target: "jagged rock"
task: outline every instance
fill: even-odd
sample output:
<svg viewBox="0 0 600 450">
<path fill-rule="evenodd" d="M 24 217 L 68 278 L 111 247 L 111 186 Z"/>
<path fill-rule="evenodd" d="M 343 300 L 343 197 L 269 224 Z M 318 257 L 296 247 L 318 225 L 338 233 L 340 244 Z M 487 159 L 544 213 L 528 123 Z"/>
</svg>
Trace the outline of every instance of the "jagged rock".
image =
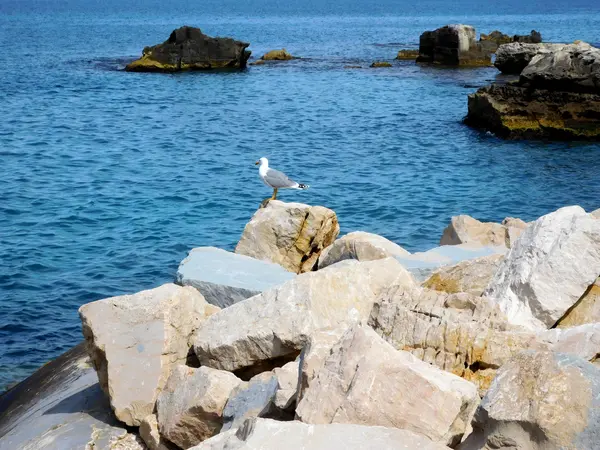
<svg viewBox="0 0 600 450">
<path fill-rule="evenodd" d="M 419 50 L 405 49 L 399 51 L 396 58 L 398 60 L 416 60 L 419 55 Z"/>
<path fill-rule="evenodd" d="M 54 360 L 44 365 L 28 378 L 0 396 L 0 448 L 8 450 L 54 450 L 77 449 L 111 450 L 128 445 L 132 449 L 142 449 L 135 436 L 130 434 L 122 423 L 115 418 L 107 398 L 100 388 L 97 376 L 87 353 L 83 342 Z"/>
<path fill-rule="evenodd" d="M 342 448 L 346 450 L 362 450 L 366 449 L 389 450 L 409 449 L 430 450 L 448 450 L 448 447 L 433 442 L 427 438 L 411 431 L 395 428 L 373 427 L 349 424 L 309 425 L 297 421 L 289 422 L 283 422 L 266 419 L 249 419 L 237 430 L 231 430 L 220 434 L 200 444 L 193 450 L 276 450 L 287 449 L 330 450 L 334 448 Z"/>
<path fill-rule="evenodd" d="M 480 406 L 473 422 L 474 430 L 479 430 L 483 436 L 483 445 L 475 448 L 494 449 L 502 448 L 535 449 L 564 449 L 568 448 L 589 449 L 596 448 L 598 443 L 598 429 L 600 418 L 600 368 L 574 356 L 557 353 L 528 351 L 516 356 L 502 367 Z"/>
<path fill-rule="evenodd" d="M 582 296 L 565 314 L 558 322 L 556 326 L 560 328 L 570 327 L 589 323 L 600 322 L 600 278 L 598 278 L 585 292 Z"/>
<path fill-rule="evenodd" d="M 541 33 L 537 32 L 536 30 L 532 30 L 529 35 L 514 35 L 513 37 L 513 41 L 516 42 L 528 43 L 537 44 L 542 42 L 542 37 Z"/>
<path fill-rule="evenodd" d="M 348 234 L 337 240 L 331 245 L 325 248 L 321 253 L 318 262 L 318 268 L 321 269 L 343 260 L 354 259 L 360 261 L 368 261 L 386 258 L 386 257 L 405 256 L 410 255 L 410 253 L 398 245 L 381 236 L 371 233 L 356 231 Z"/>
<path fill-rule="evenodd" d="M 156 414 L 150 414 L 141 422 L 139 430 L 140 435 L 149 450 L 176 450 L 176 447 L 160 436 Z"/>
<path fill-rule="evenodd" d="M 469 95 L 467 116 L 465 121 L 468 125 L 495 133 L 500 138 L 521 139 L 589 140 L 600 140 L 600 50 L 583 43 L 560 46 L 550 52 L 537 54 L 523 70 L 518 83 L 505 85 L 492 85 L 481 88 L 476 93 Z"/>
<path fill-rule="evenodd" d="M 485 393 L 498 368 L 513 355 L 527 348 L 546 349 L 550 346 L 538 340 L 535 334 L 508 326 L 505 318 L 497 306 L 484 297 L 480 297 L 465 293 L 449 294 L 418 288 L 409 288 L 402 286 L 394 286 L 383 292 L 375 302 L 369 321 L 371 327 L 396 349 L 408 351 L 418 358 L 443 370 L 450 372 L 474 383 L 478 386 L 481 393 Z"/>
<path fill-rule="evenodd" d="M 488 246 L 505 246 L 510 249 L 512 243 L 511 238 L 516 239 L 528 225 L 519 219 L 509 218 L 505 218 L 501 224 L 490 222 L 481 222 L 468 215 L 460 215 L 458 216 L 453 216 L 449 225 L 444 231 L 439 245 L 451 245 L 466 244 Z"/>
<path fill-rule="evenodd" d="M 229 38 L 212 38 L 202 33 L 200 29 L 184 26 L 172 32 L 168 40 L 152 47 L 144 48 L 142 57 L 126 66 L 126 71 L 143 72 L 176 72 L 190 70 L 205 70 L 223 68 L 244 68 L 251 52 L 246 50 L 249 44 Z"/>
<path fill-rule="evenodd" d="M 156 398 L 166 382 L 172 369 L 176 364 L 185 363 L 190 346 L 191 335 L 208 316 L 219 309 L 208 304 L 197 290 L 191 287 L 181 287 L 169 283 L 154 289 L 140 292 L 136 294 L 110 298 L 83 305 L 79 310 L 88 350 L 98 374 L 100 385 L 109 397 L 111 405 L 118 419 L 131 426 L 139 426 L 142 420 L 154 410 Z"/>
<path fill-rule="evenodd" d="M 501 32 L 497 30 L 495 30 L 488 34 L 481 33 L 480 37 L 480 41 L 489 41 L 493 42 L 499 46 L 503 44 L 509 43 L 513 41 L 512 37 Z"/>
<path fill-rule="evenodd" d="M 321 329 L 340 326 L 344 323 L 367 318 L 375 298 L 383 288 L 394 282 L 410 284 L 414 283 L 412 276 L 394 259 L 389 258 L 382 260 L 363 262 L 347 261 L 316 272 L 301 274 L 281 286 L 231 306 L 210 317 L 197 332 L 194 342 L 194 350 L 202 365 L 232 371 L 246 368 L 245 377 L 271 368 L 274 361 L 287 362 L 295 358 L 313 333 Z"/>
<path fill-rule="evenodd" d="M 375 61 L 369 66 L 372 68 L 387 68 L 392 67 L 392 64 L 388 62 L 382 61 Z"/>
<path fill-rule="evenodd" d="M 261 57 L 261 60 L 265 61 L 282 60 L 290 60 L 295 58 L 289 53 L 288 53 L 286 49 L 281 49 L 279 50 L 272 50 L 268 52 Z"/>
<path fill-rule="evenodd" d="M 296 410 L 297 418 L 306 423 L 324 424 L 333 423 L 350 423 L 403 428 L 423 435 L 437 442 L 452 446 L 459 442 L 479 401 L 475 385 L 449 373 L 440 370 L 419 360 L 407 352 L 398 351 L 386 342 L 371 329 L 365 326 L 356 325 L 345 333 L 340 341 L 332 350 L 323 367 L 306 391 Z"/>
<path fill-rule="evenodd" d="M 481 257 L 497 254 L 503 255 L 507 252 L 507 248 L 503 245 L 494 247 L 490 246 L 486 247 L 470 244 L 461 244 L 457 245 L 447 245 L 436 247 L 424 252 L 418 252 L 405 256 L 399 256 L 395 258 L 420 282 L 427 280 L 432 275 L 434 271 L 443 266 L 455 264 L 465 261 L 472 260 Z"/>
<path fill-rule="evenodd" d="M 459 25 L 448 25 L 433 31 L 426 31 L 420 36 L 419 55 L 416 62 L 434 63 L 442 65 L 455 66 L 487 66 L 491 65 L 490 53 L 483 48 L 475 39 L 476 35 L 475 29 L 471 26 L 458 24 Z"/>
<path fill-rule="evenodd" d="M 193 286 L 201 292 L 207 302 L 222 308 L 226 307 L 290 280 L 295 275 L 277 264 L 226 251 L 213 247 L 193 248 L 179 266 L 176 276 L 176 284 Z"/>
<path fill-rule="evenodd" d="M 286 269 L 294 273 L 309 272 L 313 269 L 322 250 L 333 243 L 339 233 L 339 226 L 336 215 L 332 210 L 319 206 L 311 206 L 299 203 L 286 203 L 275 200 L 268 202 L 267 206 L 258 210 L 247 225 L 235 250 L 236 253 L 280 264 Z"/>
<path fill-rule="evenodd" d="M 181 365 L 174 369 L 164 389 L 158 398 L 157 405 L 157 414 L 160 434 L 176 445 L 184 449 L 189 448 L 219 433 L 223 424 L 223 411 L 232 392 L 244 382 L 229 372 L 203 367 L 197 369 Z"/>
<path fill-rule="evenodd" d="M 487 286 L 504 258 L 504 255 L 498 254 L 491 255 L 461 262 L 456 265 L 447 267 L 443 267 L 432 274 L 430 278 L 423 283 L 424 287 L 439 291 L 450 293 L 457 293 L 464 292 L 476 295 L 481 295 Z"/>
<path fill-rule="evenodd" d="M 496 52 L 496 57 L 494 62 L 494 66 L 504 73 L 509 74 L 520 74 L 522 71 L 537 54 L 546 53 L 551 53 L 565 44 L 536 44 L 517 42 L 511 42 L 511 43 L 500 45 Z"/>
<path fill-rule="evenodd" d="M 484 294 L 498 304 L 511 323 L 534 329 L 551 328 L 573 306 L 600 274 L 600 222 L 585 212 L 580 206 L 564 207 L 540 218 L 528 227 L 502 263 Z"/>
</svg>

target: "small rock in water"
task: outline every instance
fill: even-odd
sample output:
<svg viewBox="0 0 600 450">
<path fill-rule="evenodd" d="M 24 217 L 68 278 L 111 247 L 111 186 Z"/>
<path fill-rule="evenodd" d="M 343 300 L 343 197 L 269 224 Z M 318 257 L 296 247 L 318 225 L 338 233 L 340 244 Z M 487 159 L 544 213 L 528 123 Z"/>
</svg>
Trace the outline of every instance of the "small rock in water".
<svg viewBox="0 0 600 450">
<path fill-rule="evenodd" d="M 268 52 L 261 57 L 261 60 L 266 61 L 277 61 L 288 60 L 297 59 L 293 56 L 285 49 L 281 49 L 279 50 L 272 50 Z"/>
<path fill-rule="evenodd" d="M 392 64 L 388 62 L 375 61 L 377 62 L 373 62 L 370 66 L 372 68 L 385 68 L 392 67 Z"/>
</svg>

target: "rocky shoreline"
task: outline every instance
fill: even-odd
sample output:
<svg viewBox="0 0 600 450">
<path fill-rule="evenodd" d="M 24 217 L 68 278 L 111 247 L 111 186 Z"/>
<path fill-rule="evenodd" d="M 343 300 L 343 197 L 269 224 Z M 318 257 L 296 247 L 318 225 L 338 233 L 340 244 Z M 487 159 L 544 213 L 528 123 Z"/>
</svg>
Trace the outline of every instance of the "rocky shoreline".
<svg viewBox="0 0 600 450">
<path fill-rule="evenodd" d="M 468 216 L 455 216 L 442 235 L 439 248 L 412 254 L 381 236 L 359 231 L 340 237 L 336 213 L 325 207 L 272 201 L 257 211 L 245 228 L 235 253 L 208 247 L 193 249 L 179 267 L 175 283 L 138 293 L 96 301 L 79 308 L 85 342 L 66 353 L 0 397 L 0 448 L 41 449 L 259 449 L 304 448 L 399 449 L 596 448 L 600 420 L 600 288 L 600 210 L 588 214 L 578 206 L 564 207 L 529 223 L 510 217 L 499 223 L 485 223 Z"/>
</svg>

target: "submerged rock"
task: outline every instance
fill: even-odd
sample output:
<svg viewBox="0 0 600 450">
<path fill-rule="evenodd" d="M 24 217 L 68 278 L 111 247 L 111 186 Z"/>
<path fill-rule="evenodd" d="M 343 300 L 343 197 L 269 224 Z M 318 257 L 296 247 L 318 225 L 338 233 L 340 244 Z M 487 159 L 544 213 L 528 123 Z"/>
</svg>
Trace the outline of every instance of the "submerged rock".
<svg viewBox="0 0 600 450">
<path fill-rule="evenodd" d="M 272 61 L 289 60 L 296 59 L 285 49 L 281 49 L 279 50 L 272 50 L 263 55 L 260 59 L 264 61 Z"/>
<path fill-rule="evenodd" d="M 583 43 L 554 47 L 548 52 L 538 52 L 523 70 L 518 83 L 505 85 L 492 85 L 481 88 L 475 93 L 468 96 L 468 114 L 465 121 L 468 125 L 490 131 L 503 138 L 518 139 L 595 140 L 600 140 L 600 50 Z"/>
<path fill-rule="evenodd" d="M 419 55 L 419 51 L 415 49 L 416 50 L 409 49 L 405 49 L 399 51 L 396 58 L 398 60 L 413 60 L 413 61 L 417 59 Z"/>
<path fill-rule="evenodd" d="M 129 433 L 125 426 L 117 420 L 112 411 L 108 399 L 100 387 L 96 373 L 87 354 L 84 343 L 82 343 L 43 366 L 28 378 L 0 396 L 0 448 L 9 450 L 50 450 L 83 449 L 111 450 L 127 446 L 132 450 L 143 450 L 144 446 L 136 435 Z"/>
<path fill-rule="evenodd" d="M 417 449 L 422 450 L 448 450 L 448 447 L 433 442 L 424 436 L 404 429 L 347 424 L 311 425 L 296 421 L 290 422 L 283 422 L 267 419 L 249 419 L 238 429 L 222 433 L 200 444 L 193 450 L 250 450 L 254 449 L 267 450 L 297 449 L 316 450 L 330 450 L 334 449 L 357 450 L 373 449 L 382 450 Z"/>
<path fill-rule="evenodd" d="M 375 61 L 369 66 L 372 68 L 387 68 L 392 67 L 392 64 L 388 62 L 382 61 Z"/>
<path fill-rule="evenodd" d="M 246 50 L 249 44 L 229 38 L 213 38 L 202 33 L 201 29 L 185 26 L 172 32 L 168 40 L 155 46 L 144 48 L 143 54 L 141 58 L 127 65 L 125 70 L 136 72 L 176 72 L 190 70 L 204 70 L 226 68 L 244 68 L 251 52 Z"/>
<path fill-rule="evenodd" d="M 600 273 L 600 222 L 577 206 L 562 208 L 540 218 L 528 227 L 507 256 L 484 293 L 498 304 L 511 323 L 534 329 L 543 329 L 553 327 L 574 304 L 578 301 Z"/>
<path fill-rule="evenodd" d="M 226 307 L 290 280 L 295 275 L 277 264 L 226 251 L 213 247 L 199 247 L 191 250 L 188 255 L 180 264 L 176 276 L 176 283 L 185 286 L 192 286 L 199 290 L 207 302 L 222 308 Z"/>
<path fill-rule="evenodd" d="M 270 200 L 265 208 L 260 208 L 253 216 L 245 228 L 241 238 L 235 249 L 236 253 L 279 264 L 291 272 L 297 273 L 308 272 L 313 269 L 322 250 L 334 242 L 339 233 L 339 225 L 335 212 L 322 206 L 314 206 L 298 203 L 286 203 L 276 200 Z"/>
<path fill-rule="evenodd" d="M 454 25 L 448 25 L 433 31 L 426 31 L 420 36 L 419 55 L 416 62 L 429 63 L 450 66 L 487 66 L 491 65 L 491 57 L 489 52 L 480 44 L 476 42 L 476 32 L 474 27 L 467 25 L 458 24 Z"/>
<path fill-rule="evenodd" d="M 129 295 L 100 300 L 82 306 L 79 311 L 89 353 L 97 371 L 100 385 L 109 397 L 111 405 L 118 419 L 131 426 L 137 426 L 154 410 L 156 399 L 166 382 L 173 368 L 178 364 L 184 364 L 191 346 L 190 341 L 192 334 L 207 317 L 219 309 L 207 303 L 195 288 L 166 284 L 157 288 Z"/>
<path fill-rule="evenodd" d="M 316 424 L 349 423 L 403 428 L 423 435 L 436 442 L 452 446 L 459 442 L 479 401 L 476 387 L 471 383 L 419 360 L 409 353 L 396 350 L 368 327 L 357 325 L 347 331 L 332 349 L 330 355 L 312 383 L 306 390 L 296 410 L 297 418 L 303 422 Z"/>
</svg>

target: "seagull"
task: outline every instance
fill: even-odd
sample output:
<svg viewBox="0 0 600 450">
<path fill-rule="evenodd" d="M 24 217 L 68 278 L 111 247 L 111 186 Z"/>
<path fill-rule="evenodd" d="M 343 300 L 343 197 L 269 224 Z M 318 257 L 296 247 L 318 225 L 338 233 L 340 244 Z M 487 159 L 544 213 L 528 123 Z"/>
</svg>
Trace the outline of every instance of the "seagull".
<svg viewBox="0 0 600 450">
<path fill-rule="evenodd" d="M 309 185 L 298 183 L 292 180 L 282 172 L 269 168 L 268 158 L 262 157 L 254 165 L 260 165 L 259 170 L 259 174 L 264 183 L 268 186 L 274 189 L 273 195 L 270 200 L 275 200 L 276 198 L 278 189 L 296 189 L 305 190 L 309 188 Z"/>
</svg>

